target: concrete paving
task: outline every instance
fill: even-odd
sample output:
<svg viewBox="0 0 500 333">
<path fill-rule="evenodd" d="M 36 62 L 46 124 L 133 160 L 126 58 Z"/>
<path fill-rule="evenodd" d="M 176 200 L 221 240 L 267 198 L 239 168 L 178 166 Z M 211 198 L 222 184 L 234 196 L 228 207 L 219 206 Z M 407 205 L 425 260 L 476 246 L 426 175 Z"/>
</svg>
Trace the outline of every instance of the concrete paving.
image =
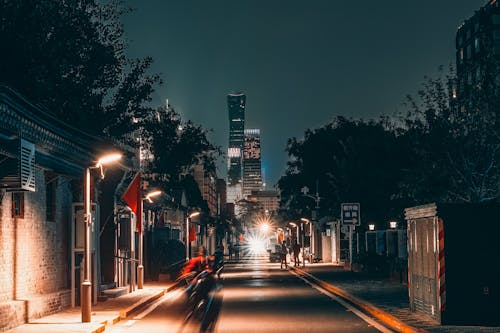
<svg viewBox="0 0 500 333">
<path fill-rule="evenodd" d="M 366 312 L 371 314 L 396 331 L 401 332 L 458 333 L 487 333 L 500 332 L 500 327 L 460 326 L 442 326 L 435 321 L 421 314 L 409 310 L 409 301 L 407 285 L 378 276 L 356 272 L 346 271 L 341 265 L 314 263 L 316 264 L 308 264 L 304 267 L 290 267 L 296 272 L 313 281 L 329 291 L 353 303 Z"/>
<path fill-rule="evenodd" d="M 409 307 L 407 286 L 397 281 L 392 281 L 371 275 L 347 271 L 342 266 L 318 263 L 296 268 L 289 266 L 292 270 L 321 286 L 325 289 L 355 304 L 360 308 L 378 318 L 382 322 L 398 332 L 461 333 L 487 333 L 500 332 L 500 327 L 442 326 L 420 314 L 410 311 Z M 92 307 L 91 323 L 81 323 L 81 315 L 80 308 L 72 308 L 29 322 L 6 332 L 8 333 L 63 333 L 92 333 L 103 332 L 108 327 L 115 324 L 132 312 L 154 301 L 177 286 L 173 283 L 146 283 L 143 289 L 101 302 Z"/>
<path fill-rule="evenodd" d="M 137 310 L 159 298 L 169 291 L 175 288 L 175 283 L 145 283 L 144 288 L 115 298 L 111 298 L 92 307 L 91 323 L 81 323 L 81 311 L 79 307 L 75 308 L 71 308 L 57 313 L 34 320 L 6 332 L 8 333 L 57 333 L 61 332 L 70 333 L 97 333 L 105 331 L 106 327 L 115 324 L 132 312 Z"/>
</svg>

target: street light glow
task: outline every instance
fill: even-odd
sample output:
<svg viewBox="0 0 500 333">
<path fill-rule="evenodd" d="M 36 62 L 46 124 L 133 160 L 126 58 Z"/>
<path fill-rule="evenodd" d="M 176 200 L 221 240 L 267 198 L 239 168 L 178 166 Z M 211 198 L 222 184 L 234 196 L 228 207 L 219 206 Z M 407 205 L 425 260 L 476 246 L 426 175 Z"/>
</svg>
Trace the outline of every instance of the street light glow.
<svg viewBox="0 0 500 333">
<path fill-rule="evenodd" d="M 96 166 L 98 168 L 102 166 L 119 160 L 122 158 L 122 154 L 116 153 L 112 154 L 106 155 L 98 160 Z"/>
<path fill-rule="evenodd" d="M 260 228 L 261 232 L 266 233 L 269 231 L 270 227 L 268 223 L 262 223 L 260 226 Z"/>
<path fill-rule="evenodd" d="M 148 201 L 150 203 L 154 202 L 150 199 L 158 196 L 162 194 L 162 191 L 158 191 L 160 190 L 156 191 L 153 191 L 147 194 L 145 198 L 144 199 Z"/>
<path fill-rule="evenodd" d="M 196 212 L 194 212 L 189 215 L 189 219 L 190 218 L 200 215 L 200 212 L 198 211 Z"/>
</svg>

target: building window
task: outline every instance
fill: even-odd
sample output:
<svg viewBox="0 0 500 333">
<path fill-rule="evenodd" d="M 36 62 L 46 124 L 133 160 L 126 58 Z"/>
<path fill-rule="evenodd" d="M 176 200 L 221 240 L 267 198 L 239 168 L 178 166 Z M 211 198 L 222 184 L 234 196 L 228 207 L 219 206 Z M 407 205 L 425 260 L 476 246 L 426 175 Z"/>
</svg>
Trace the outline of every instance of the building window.
<svg viewBox="0 0 500 333">
<path fill-rule="evenodd" d="M 459 57 L 460 63 L 462 63 L 464 58 L 464 50 L 462 47 L 459 52 Z"/>
<path fill-rule="evenodd" d="M 12 195 L 12 214 L 11 214 L 13 218 L 23 218 L 24 216 L 24 192 L 13 192 Z"/>
<path fill-rule="evenodd" d="M 467 59 L 470 59 L 472 56 L 472 46 L 469 44 L 467 47 L 466 53 Z"/>
<path fill-rule="evenodd" d="M 54 175 L 47 174 L 46 177 L 46 217 L 47 221 L 55 221 L 56 205 L 56 198 L 57 180 L 57 176 L 52 176 Z"/>
<path fill-rule="evenodd" d="M 497 25 L 500 24 L 500 15 L 493 15 L 492 19 L 493 23 L 493 24 Z"/>
<path fill-rule="evenodd" d="M 478 53 L 480 50 L 479 38 L 477 36 L 474 41 L 474 48 L 476 53 Z"/>
</svg>

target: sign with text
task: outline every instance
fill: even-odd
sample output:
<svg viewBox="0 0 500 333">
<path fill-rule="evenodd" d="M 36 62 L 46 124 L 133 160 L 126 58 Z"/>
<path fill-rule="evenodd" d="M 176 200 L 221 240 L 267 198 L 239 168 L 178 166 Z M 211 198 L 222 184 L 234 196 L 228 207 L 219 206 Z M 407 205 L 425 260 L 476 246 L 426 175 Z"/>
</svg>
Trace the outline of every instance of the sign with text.
<svg viewBox="0 0 500 333">
<path fill-rule="evenodd" d="M 342 203 L 341 206 L 341 221 L 342 225 L 351 225 L 353 226 L 360 225 L 360 204 L 358 203 Z"/>
</svg>

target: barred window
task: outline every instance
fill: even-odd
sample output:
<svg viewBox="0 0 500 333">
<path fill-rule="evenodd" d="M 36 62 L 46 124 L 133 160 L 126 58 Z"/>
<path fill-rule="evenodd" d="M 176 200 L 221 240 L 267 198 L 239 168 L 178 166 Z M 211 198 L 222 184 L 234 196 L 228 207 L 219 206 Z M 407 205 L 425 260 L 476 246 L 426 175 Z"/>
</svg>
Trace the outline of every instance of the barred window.
<svg viewBox="0 0 500 333">
<path fill-rule="evenodd" d="M 14 218 L 24 218 L 24 192 L 13 192 L 12 195 L 12 205 L 11 216 Z"/>
</svg>

